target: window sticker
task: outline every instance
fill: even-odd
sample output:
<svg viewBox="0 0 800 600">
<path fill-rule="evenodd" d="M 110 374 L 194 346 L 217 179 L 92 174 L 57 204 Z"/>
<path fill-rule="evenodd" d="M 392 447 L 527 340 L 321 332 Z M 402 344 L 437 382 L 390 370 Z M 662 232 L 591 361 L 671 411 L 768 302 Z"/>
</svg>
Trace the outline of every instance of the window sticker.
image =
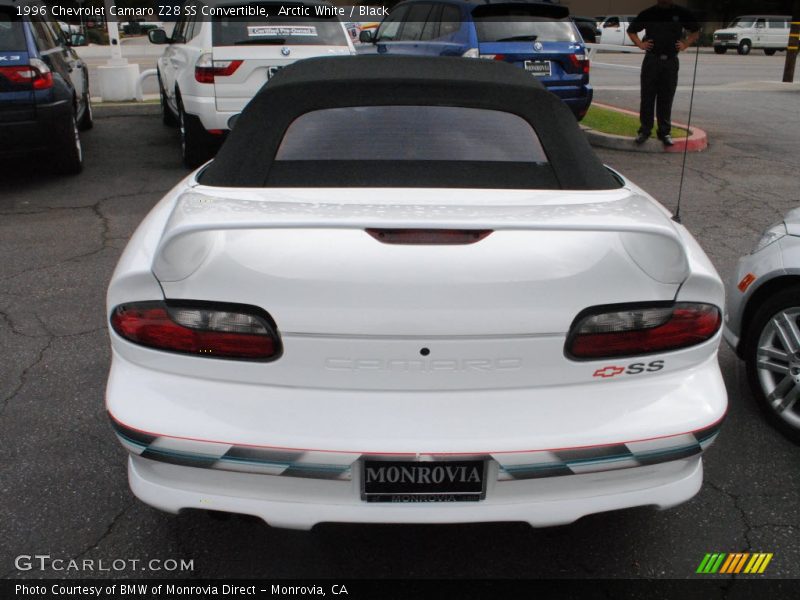
<svg viewBox="0 0 800 600">
<path fill-rule="evenodd" d="M 300 36 L 318 37 L 317 28 L 314 26 L 247 26 L 248 37 L 282 37 L 280 38 Z"/>
</svg>

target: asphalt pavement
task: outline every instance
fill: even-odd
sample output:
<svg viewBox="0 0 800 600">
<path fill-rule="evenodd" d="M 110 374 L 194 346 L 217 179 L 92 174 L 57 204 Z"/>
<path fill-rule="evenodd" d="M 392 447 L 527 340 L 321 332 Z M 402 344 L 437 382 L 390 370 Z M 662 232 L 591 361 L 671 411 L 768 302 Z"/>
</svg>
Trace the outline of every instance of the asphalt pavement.
<svg viewBox="0 0 800 600">
<path fill-rule="evenodd" d="M 5 162 L 0 169 L 0 412 L 0 577 L 146 576 L 151 577 L 560 577 L 691 577 L 706 552 L 758 551 L 775 553 L 765 577 L 800 577 L 800 468 L 800 450 L 765 425 L 747 388 L 743 366 L 724 345 L 719 356 L 730 399 L 730 412 L 719 439 L 706 454 L 704 489 L 690 502 L 665 512 L 640 509 L 589 516 L 567 526 L 536 530 L 517 524 L 431 526 L 322 525 L 309 532 L 278 530 L 248 518 L 220 520 L 199 511 L 168 516 L 137 501 L 126 486 L 125 453 L 113 436 L 104 411 L 103 394 L 110 357 L 104 310 L 104 293 L 119 254 L 142 217 L 187 171 L 180 165 L 177 132 L 160 124 L 157 105 L 98 107 L 95 128 L 83 135 L 86 169 L 79 177 L 54 177 L 35 161 Z M 761 231 L 797 203 L 799 93 L 792 91 L 747 91 L 736 87 L 773 77 L 783 57 L 708 56 L 699 69 L 710 89 L 697 93 L 694 121 L 709 132 L 711 148 L 688 157 L 682 212 L 684 220 L 726 279 L 738 256 L 749 251 Z M 676 204 L 682 156 L 600 150 L 603 161 L 626 174 L 670 208 Z M 15 569 L 15 556 L 44 553 L 60 559 L 193 559 L 193 571 L 182 572 L 130 569 L 81 573 Z M 636 109 L 636 71 L 636 56 L 600 55 L 592 71 L 599 101 Z M 687 120 L 689 92 L 679 91 L 675 119 Z M 684 55 L 683 85 L 688 71 Z"/>
</svg>

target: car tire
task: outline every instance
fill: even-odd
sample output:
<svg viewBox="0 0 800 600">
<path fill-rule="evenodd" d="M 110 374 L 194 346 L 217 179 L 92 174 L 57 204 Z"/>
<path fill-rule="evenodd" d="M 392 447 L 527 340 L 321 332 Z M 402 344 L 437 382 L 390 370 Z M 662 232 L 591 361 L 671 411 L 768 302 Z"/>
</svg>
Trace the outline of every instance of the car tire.
<svg viewBox="0 0 800 600">
<path fill-rule="evenodd" d="M 748 55 L 751 50 L 751 44 L 750 40 L 742 40 L 738 46 L 737 51 L 739 55 Z"/>
<path fill-rule="evenodd" d="M 777 50 L 775 49 L 764 49 L 764 54 L 768 56 L 772 56 L 776 54 Z"/>
<path fill-rule="evenodd" d="M 800 444 L 800 324 L 800 284 L 794 284 L 779 291 L 758 307 L 744 336 L 744 357 L 746 365 L 748 382 L 759 406 L 773 426 L 794 442 Z M 770 351 L 770 368 L 758 364 L 759 354 L 763 355 L 765 349 Z M 789 356 L 784 359 L 779 357 L 780 352 Z M 779 372 L 785 367 L 786 373 Z"/>
<path fill-rule="evenodd" d="M 727 47 L 721 46 L 715 46 L 713 51 L 717 54 L 725 54 L 727 51 Z"/>
<path fill-rule="evenodd" d="M 160 102 L 163 124 L 170 127 L 174 127 L 178 125 L 178 122 L 168 104 L 166 95 L 163 88 L 159 76 L 158 80 L 159 86 Z"/>
<path fill-rule="evenodd" d="M 184 165 L 192 169 L 196 168 L 210 159 L 213 155 L 212 146 L 209 140 L 209 135 L 203 127 L 199 119 L 193 115 L 187 115 L 183 109 L 182 105 L 179 104 L 179 111 L 178 122 L 181 141 L 181 152 Z"/>
<path fill-rule="evenodd" d="M 74 175 L 80 173 L 83 167 L 83 154 L 77 122 L 73 113 L 69 120 L 61 129 L 58 135 L 55 145 L 56 149 L 53 158 L 53 165 L 55 172 L 65 175 Z"/>
<path fill-rule="evenodd" d="M 93 126 L 93 114 L 89 94 L 90 93 L 86 92 L 83 98 L 85 108 L 83 113 L 78 123 L 78 129 L 82 131 L 91 129 Z"/>
</svg>

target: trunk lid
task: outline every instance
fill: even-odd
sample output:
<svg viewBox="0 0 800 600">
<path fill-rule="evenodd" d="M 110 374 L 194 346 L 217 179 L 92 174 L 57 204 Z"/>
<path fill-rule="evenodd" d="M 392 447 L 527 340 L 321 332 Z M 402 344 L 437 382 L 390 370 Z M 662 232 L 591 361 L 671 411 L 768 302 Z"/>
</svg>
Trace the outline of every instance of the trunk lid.
<svg viewBox="0 0 800 600">
<path fill-rule="evenodd" d="M 230 190 L 197 188 L 181 197 L 167 225 L 153 268 L 168 298 L 235 302 L 260 306 L 271 314 L 284 334 L 375 336 L 504 336 L 565 334 L 577 313 L 590 306 L 615 303 L 671 300 L 687 274 L 686 258 L 678 236 L 665 210 L 651 200 L 624 189 L 605 192 L 554 192 L 443 190 L 372 190 Z M 491 234 L 473 243 L 449 245 L 386 244 L 367 232 L 369 228 L 388 230 L 425 229 L 492 230 Z M 353 193 L 368 199 L 363 203 L 353 200 Z M 426 196 L 435 200 L 429 204 L 418 201 Z"/>
</svg>

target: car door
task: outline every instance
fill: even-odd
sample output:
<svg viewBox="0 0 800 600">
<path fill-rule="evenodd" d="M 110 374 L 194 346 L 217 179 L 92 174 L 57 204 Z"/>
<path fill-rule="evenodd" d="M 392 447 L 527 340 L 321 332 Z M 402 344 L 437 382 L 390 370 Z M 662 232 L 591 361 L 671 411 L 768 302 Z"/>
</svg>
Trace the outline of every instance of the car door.
<svg viewBox="0 0 800 600">
<path fill-rule="evenodd" d="M 176 23 L 168 45 L 158 62 L 158 67 L 167 100 L 174 112 L 177 113 L 177 106 L 175 90 L 178 71 L 186 66 L 186 61 L 185 52 L 183 49 L 186 40 L 185 36 L 188 22 L 188 18 L 183 14 Z"/>
<path fill-rule="evenodd" d="M 61 49 L 61 58 L 64 62 L 69 73 L 70 79 L 75 90 L 76 97 L 78 102 L 78 112 L 81 114 L 85 107 L 83 102 L 89 97 L 86 95 L 88 82 L 84 63 L 77 54 L 68 44 L 66 38 L 68 34 L 63 29 L 52 22 L 45 22 L 45 24 L 50 30 L 56 39 L 57 43 Z"/>
<path fill-rule="evenodd" d="M 376 51 L 380 54 L 386 54 L 395 53 L 395 48 L 400 42 L 400 36 L 405 17 L 409 10 L 410 5 L 403 5 L 395 8 L 380 25 L 376 34 L 375 43 Z"/>
<path fill-rule="evenodd" d="M 395 54 L 420 55 L 425 55 L 425 50 L 429 48 L 428 44 L 423 43 L 422 36 L 428 22 L 428 17 L 434 8 L 431 3 L 415 3 L 410 5 L 409 10 L 404 19 L 398 40 L 394 45 L 393 50 Z"/>
<path fill-rule="evenodd" d="M 753 47 L 759 48 L 763 48 L 767 42 L 768 38 L 767 27 L 767 23 L 765 18 L 758 18 L 754 24 L 753 45 Z"/>
<path fill-rule="evenodd" d="M 463 16 L 458 6 L 444 3 L 435 5 L 428 16 L 428 20 L 421 34 L 420 44 L 424 54 L 444 56 L 462 56 L 471 46 L 469 42 L 469 31 L 470 21 Z"/>
</svg>

